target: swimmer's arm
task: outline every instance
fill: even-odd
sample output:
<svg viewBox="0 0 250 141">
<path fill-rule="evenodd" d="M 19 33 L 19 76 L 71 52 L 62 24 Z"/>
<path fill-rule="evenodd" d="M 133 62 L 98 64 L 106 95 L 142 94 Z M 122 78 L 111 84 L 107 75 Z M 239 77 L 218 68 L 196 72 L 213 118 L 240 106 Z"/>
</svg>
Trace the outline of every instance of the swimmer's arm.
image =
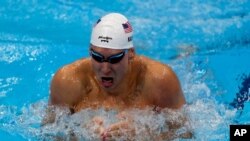
<svg viewBox="0 0 250 141">
<path fill-rule="evenodd" d="M 166 74 L 167 75 L 163 77 L 163 79 L 158 80 L 160 88 L 160 94 L 158 98 L 156 99 L 158 100 L 156 104 L 157 105 L 163 108 L 169 108 L 175 110 L 181 109 L 186 102 L 181 87 L 180 83 L 176 75 L 170 67 L 169 68 Z M 170 130 L 168 132 L 164 133 L 161 134 L 161 138 L 171 139 L 172 138 L 192 138 L 193 136 L 193 134 L 191 130 L 186 131 L 185 133 L 177 134 L 176 133 L 178 130 L 185 126 L 185 122 L 186 124 L 188 122 L 188 118 L 185 116 L 182 117 L 184 118 L 179 119 L 178 122 L 167 123 L 167 127 L 168 126 Z"/>
<path fill-rule="evenodd" d="M 70 71 L 66 70 L 69 68 L 62 68 L 55 74 L 52 80 L 50 90 L 50 94 L 48 106 L 48 110 L 47 108 L 45 119 L 44 117 L 42 124 L 53 123 L 55 119 L 56 114 L 55 113 L 55 108 L 58 107 L 69 108 L 72 112 L 72 108 L 73 110 L 75 104 L 81 100 L 82 98 L 80 94 L 84 90 L 81 91 L 81 85 L 78 80 L 74 78 L 74 77 Z"/>
<path fill-rule="evenodd" d="M 120 121 L 110 125 L 106 128 L 102 128 L 101 133 L 100 131 L 101 138 L 107 140 L 111 140 L 117 138 L 126 138 L 126 140 L 135 140 L 136 134 L 136 124 L 131 117 L 124 112 L 119 114 L 119 116 L 123 116 L 127 118 Z M 174 122 L 173 121 L 165 123 L 169 130 L 167 131 L 163 131 L 163 132 L 159 134 L 154 132 L 151 132 L 148 126 L 142 127 L 143 128 L 148 129 L 148 132 L 146 129 L 145 133 L 150 139 L 157 140 L 172 140 L 177 138 L 181 138 L 188 139 L 192 138 L 193 136 L 192 132 L 187 129 L 189 127 L 183 127 L 186 121 L 186 117 L 184 116 L 178 118 L 178 121 Z"/>
<path fill-rule="evenodd" d="M 155 88 L 150 88 L 153 90 L 152 93 L 153 94 L 151 97 L 153 100 L 153 104 L 157 106 L 162 108 L 179 109 L 186 103 L 181 87 L 180 83 L 176 75 L 170 67 L 166 66 L 165 67 L 164 69 L 165 73 L 160 77 L 153 77 L 150 79 L 150 83 L 151 82 L 154 84 Z"/>
<path fill-rule="evenodd" d="M 70 67 L 65 67 L 61 69 L 55 74 L 55 75 L 52 80 L 50 90 L 50 104 L 53 105 L 60 106 L 64 106 L 70 108 L 76 104 L 77 103 L 82 99 L 82 95 L 81 95 L 84 91 L 84 89 L 82 89 L 82 84 L 79 79 L 77 75 L 77 74 L 74 73 L 74 70 L 70 69 Z"/>
</svg>

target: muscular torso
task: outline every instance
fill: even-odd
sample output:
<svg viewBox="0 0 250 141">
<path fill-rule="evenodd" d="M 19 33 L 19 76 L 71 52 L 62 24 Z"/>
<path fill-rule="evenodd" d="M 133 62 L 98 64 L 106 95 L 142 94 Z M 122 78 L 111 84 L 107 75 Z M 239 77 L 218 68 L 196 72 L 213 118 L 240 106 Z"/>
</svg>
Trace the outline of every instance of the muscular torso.
<svg viewBox="0 0 250 141">
<path fill-rule="evenodd" d="M 99 85 L 92 70 L 91 66 L 90 59 L 85 59 L 77 61 L 61 69 L 57 75 L 54 79 L 52 83 L 51 92 L 52 104 L 61 104 L 69 106 L 75 113 L 85 108 L 98 108 L 115 109 L 120 110 L 130 108 L 142 108 L 146 106 L 150 106 L 171 107 L 171 102 L 173 101 L 171 98 L 172 89 L 176 89 L 177 95 L 180 93 L 180 100 L 178 104 L 172 107 L 177 107 L 185 102 L 184 98 L 182 95 L 179 83 L 173 84 L 177 82 L 171 82 L 172 80 L 165 84 L 161 84 L 161 81 L 165 83 L 167 81 L 162 81 L 170 72 L 168 67 L 161 64 L 157 62 L 152 61 L 145 57 L 139 57 L 137 56 L 131 64 L 133 69 L 128 82 L 127 86 L 120 90 L 120 92 L 114 95 L 106 93 Z M 172 74 L 168 75 L 171 76 Z"/>
<path fill-rule="evenodd" d="M 90 69 L 89 72 L 89 76 L 88 80 L 82 80 L 84 81 L 88 81 L 88 82 L 85 87 L 89 88 L 84 92 L 83 91 L 84 96 L 83 99 L 74 106 L 74 110 L 77 112 L 84 108 L 100 108 L 100 107 L 108 109 L 114 109 L 121 110 L 126 108 L 126 109 L 131 107 L 136 108 L 145 107 L 145 105 L 150 105 L 150 102 L 148 98 L 147 100 L 147 93 L 143 92 L 144 86 L 144 81 L 145 77 L 146 67 L 144 64 L 141 64 L 141 60 L 137 60 L 132 64 L 133 71 L 132 69 L 133 74 L 132 74 L 128 77 L 131 77 L 129 83 L 128 81 L 128 86 L 123 89 L 122 88 L 118 94 L 109 94 L 102 89 L 99 85 L 94 75 Z M 91 68 L 91 66 L 88 67 Z"/>
</svg>

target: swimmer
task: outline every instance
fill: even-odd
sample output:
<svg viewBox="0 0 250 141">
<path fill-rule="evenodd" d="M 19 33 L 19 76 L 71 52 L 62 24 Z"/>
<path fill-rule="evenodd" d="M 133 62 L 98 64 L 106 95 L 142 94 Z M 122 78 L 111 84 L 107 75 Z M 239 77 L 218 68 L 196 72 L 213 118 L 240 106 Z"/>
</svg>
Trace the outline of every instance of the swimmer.
<svg viewBox="0 0 250 141">
<path fill-rule="evenodd" d="M 130 108 L 144 108 L 149 106 L 161 108 L 180 109 L 185 103 L 185 99 L 178 78 L 170 66 L 153 60 L 144 56 L 137 55 L 133 43 L 133 30 L 132 26 L 126 17 L 118 13 L 110 13 L 98 20 L 93 28 L 89 48 L 89 53 L 90 57 L 88 58 L 78 60 L 59 69 L 54 76 L 51 83 L 49 105 L 64 107 L 69 108 L 72 113 L 76 113 L 85 108 L 98 108 L 102 107 L 108 109 L 115 109 L 121 112 Z M 112 125 L 106 130 L 102 129 L 100 135 L 107 139 L 108 134 L 107 132 L 119 129 L 116 127 L 120 125 L 125 128 L 129 126 L 123 123 Z"/>
</svg>

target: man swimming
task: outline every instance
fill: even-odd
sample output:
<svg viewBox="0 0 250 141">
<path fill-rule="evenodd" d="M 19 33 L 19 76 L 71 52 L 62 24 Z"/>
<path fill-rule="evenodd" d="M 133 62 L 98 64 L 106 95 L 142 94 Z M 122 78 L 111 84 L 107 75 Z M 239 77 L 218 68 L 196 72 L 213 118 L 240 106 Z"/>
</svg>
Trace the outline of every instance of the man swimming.
<svg viewBox="0 0 250 141">
<path fill-rule="evenodd" d="M 134 46 L 133 45 L 133 30 L 131 25 L 126 17 L 117 13 L 111 13 L 98 20 L 92 31 L 91 39 L 89 49 L 90 58 L 78 60 L 61 68 L 54 76 L 51 85 L 49 104 L 51 105 L 67 107 L 74 113 L 86 108 L 98 108 L 103 107 L 107 109 L 115 109 L 121 112 L 126 109 L 133 108 L 143 108 L 148 106 L 155 107 L 154 109 L 166 108 L 175 109 L 180 109 L 185 103 L 185 99 L 178 79 L 176 75 L 170 67 L 166 65 L 142 56 L 136 55 Z M 108 132 L 114 130 L 118 124 L 105 131 L 103 130 L 100 134 L 106 139 Z M 119 125 L 123 126 L 123 123 Z"/>
</svg>

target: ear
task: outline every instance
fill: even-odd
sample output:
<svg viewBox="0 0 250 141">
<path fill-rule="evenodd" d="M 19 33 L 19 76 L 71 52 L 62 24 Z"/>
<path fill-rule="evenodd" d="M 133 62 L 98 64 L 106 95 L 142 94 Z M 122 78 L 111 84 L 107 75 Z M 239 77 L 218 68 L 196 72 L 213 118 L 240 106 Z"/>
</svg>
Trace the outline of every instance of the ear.
<svg viewBox="0 0 250 141">
<path fill-rule="evenodd" d="M 135 54 L 135 50 L 136 49 L 133 48 L 129 49 L 128 56 L 129 54 L 129 60 L 132 60 L 134 58 Z"/>
</svg>

